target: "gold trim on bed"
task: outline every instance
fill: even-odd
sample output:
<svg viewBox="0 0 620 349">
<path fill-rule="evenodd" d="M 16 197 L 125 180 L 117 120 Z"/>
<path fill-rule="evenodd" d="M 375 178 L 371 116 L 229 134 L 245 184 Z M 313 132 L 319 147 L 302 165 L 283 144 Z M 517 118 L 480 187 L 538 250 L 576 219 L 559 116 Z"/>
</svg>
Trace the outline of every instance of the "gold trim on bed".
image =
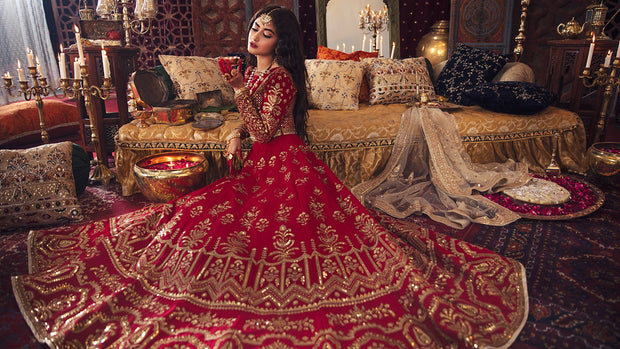
<svg viewBox="0 0 620 349">
<path fill-rule="evenodd" d="M 496 113 L 475 106 L 461 108 L 451 112 L 455 117 L 465 147 L 473 162 L 483 163 L 504 161 L 508 158 L 526 162 L 532 172 L 542 172 L 549 163 L 553 147 L 553 133 L 559 133 L 557 162 L 563 170 L 581 173 L 585 171 L 586 136 L 583 124 L 577 114 L 552 106 L 537 114 L 526 116 Z M 358 111 L 309 110 L 308 132 L 311 148 L 349 188 L 374 177 L 383 169 L 390 155 L 402 114 L 408 107 L 403 104 L 361 106 Z M 122 126 L 117 137 L 115 157 L 118 179 L 122 186 L 122 195 L 132 195 L 138 191 L 132 173 L 133 165 L 142 157 L 163 151 L 186 150 L 202 152 L 208 160 L 208 182 L 215 180 L 227 174 L 226 160 L 222 157 L 226 138 L 241 121 L 238 114 L 228 114 L 222 126 L 210 131 L 193 130 L 190 123 L 178 126 L 155 124 L 145 128 L 137 127 L 134 122 Z"/>
</svg>

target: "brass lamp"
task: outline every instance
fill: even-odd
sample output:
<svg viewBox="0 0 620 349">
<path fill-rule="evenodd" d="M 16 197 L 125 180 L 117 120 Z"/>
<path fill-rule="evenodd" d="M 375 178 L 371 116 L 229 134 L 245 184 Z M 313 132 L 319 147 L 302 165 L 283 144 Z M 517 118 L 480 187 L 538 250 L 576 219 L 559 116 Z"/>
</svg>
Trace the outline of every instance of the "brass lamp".
<svg viewBox="0 0 620 349">
<path fill-rule="evenodd" d="M 587 7 L 586 12 L 586 27 L 588 28 L 586 33 L 586 37 L 589 38 L 596 34 L 596 38 L 602 40 L 606 40 L 610 39 L 602 30 L 605 25 L 606 16 L 609 9 L 601 2 L 597 4 L 593 4 Z"/>
</svg>

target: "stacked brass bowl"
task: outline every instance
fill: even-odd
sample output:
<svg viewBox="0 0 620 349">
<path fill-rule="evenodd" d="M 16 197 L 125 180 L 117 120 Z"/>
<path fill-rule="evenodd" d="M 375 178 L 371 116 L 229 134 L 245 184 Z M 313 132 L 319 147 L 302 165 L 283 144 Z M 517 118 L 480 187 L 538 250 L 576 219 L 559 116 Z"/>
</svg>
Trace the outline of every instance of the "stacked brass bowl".
<svg viewBox="0 0 620 349">
<path fill-rule="evenodd" d="M 206 185 L 206 162 L 205 158 L 202 154 L 190 152 L 167 152 L 148 156 L 138 161 L 133 168 L 136 181 L 141 191 L 150 201 L 159 202 L 165 202 L 175 199 L 198 189 Z M 154 165 L 161 165 L 158 167 L 166 167 L 167 163 L 171 165 L 180 161 L 189 162 L 197 162 L 189 167 L 179 168 L 161 169 L 148 168 Z"/>
<path fill-rule="evenodd" d="M 615 187 L 620 187 L 620 152 L 620 142 L 601 142 L 599 143 L 594 143 L 588 150 L 587 156 L 589 172 L 595 178 L 605 184 Z"/>
</svg>

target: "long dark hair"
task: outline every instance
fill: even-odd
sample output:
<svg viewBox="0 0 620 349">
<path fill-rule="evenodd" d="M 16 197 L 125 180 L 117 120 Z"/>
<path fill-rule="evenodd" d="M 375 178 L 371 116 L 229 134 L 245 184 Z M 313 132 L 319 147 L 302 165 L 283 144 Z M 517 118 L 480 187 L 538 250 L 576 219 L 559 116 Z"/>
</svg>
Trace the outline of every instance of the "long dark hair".
<svg viewBox="0 0 620 349">
<path fill-rule="evenodd" d="M 296 133 L 307 142 L 306 124 L 308 107 L 306 85 L 307 75 L 300 25 L 294 13 L 285 7 L 270 5 L 263 8 L 256 12 L 250 22 L 248 28 L 247 33 L 248 35 L 255 20 L 261 15 L 266 13 L 270 15 L 275 28 L 278 39 L 275 49 L 275 62 L 289 71 L 292 76 L 297 92 L 296 98 L 293 111 Z M 246 62 L 248 66 L 256 66 L 256 56 L 249 53 L 246 56 Z"/>
</svg>

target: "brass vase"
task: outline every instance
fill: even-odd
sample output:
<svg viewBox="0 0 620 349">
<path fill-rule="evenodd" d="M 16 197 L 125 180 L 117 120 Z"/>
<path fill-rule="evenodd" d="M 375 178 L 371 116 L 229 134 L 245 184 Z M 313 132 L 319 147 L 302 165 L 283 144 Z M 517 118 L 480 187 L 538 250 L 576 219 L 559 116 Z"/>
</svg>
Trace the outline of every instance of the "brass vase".
<svg viewBox="0 0 620 349">
<path fill-rule="evenodd" d="M 449 22 L 446 20 L 440 20 L 433 24 L 429 33 L 425 34 L 420 40 L 417 47 L 417 56 L 427 58 L 433 66 L 447 59 L 448 57 L 448 48 Z"/>
</svg>

